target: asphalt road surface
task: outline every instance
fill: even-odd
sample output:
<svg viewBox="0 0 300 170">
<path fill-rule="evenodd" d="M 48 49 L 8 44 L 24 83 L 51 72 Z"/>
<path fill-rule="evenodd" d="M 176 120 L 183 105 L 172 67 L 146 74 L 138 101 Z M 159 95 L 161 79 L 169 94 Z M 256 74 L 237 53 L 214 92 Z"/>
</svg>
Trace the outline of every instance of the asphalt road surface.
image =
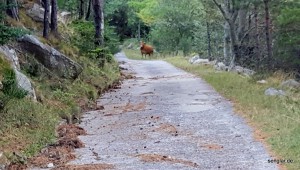
<svg viewBox="0 0 300 170">
<path fill-rule="evenodd" d="M 136 170 L 183 170 L 187 169 L 236 170 L 278 170 L 276 164 L 268 163 L 268 159 L 272 159 L 262 144 L 254 139 L 252 130 L 241 117 L 234 113 L 231 103 L 218 94 L 213 88 L 204 81 L 163 61 L 139 61 L 127 59 L 124 53 L 119 53 L 115 56 L 126 73 L 134 75 L 136 77 L 124 81 L 121 87 L 105 94 L 98 100 L 98 104 L 104 106 L 104 110 L 93 111 L 85 114 L 81 126 L 87 131 L 88 135 L 80 137 L 86 148 L 76 149 L 77 159 L 68 164 L 96 164 L 103 165 L 103 169 Z"/>
</svg>

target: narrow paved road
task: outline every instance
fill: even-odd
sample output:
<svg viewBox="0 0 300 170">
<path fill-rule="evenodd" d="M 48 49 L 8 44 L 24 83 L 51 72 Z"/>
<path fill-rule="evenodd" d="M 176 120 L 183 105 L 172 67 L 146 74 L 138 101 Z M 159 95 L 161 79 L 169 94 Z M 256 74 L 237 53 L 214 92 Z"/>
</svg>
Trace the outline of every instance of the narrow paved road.
<svg viewBox="0 0 300 170">
<path fill-rule="evenodd" d="M 132 72 L 136 78 L 125 80 L 120 89 L 105 94 L 98 100 L 98 104 L 104 106 L 104 110 L 89 112 L 84 117 L 81 126 L 87 130 L 88 135 L 79 137 L 87 147 L 76 150 L 77 159 L 68 164 L 103 164 L 114 169 L 125 170 L 160 170 L 208 169 L 215 170 L 219 169 L 230 170 L 277 170 L 276 164 L 266 163 L 270 157 L 261 143 L 254 139 L 251 129 L 246 125 L 245 121 L 234 113 L 231 103 L 223 98 L 204 81 L 163 61 L 142 61 L 128 60 L 123 53 L 117 53 L 116 58 L 120 61 L 124 61 L 122 67 L 128 68 L 127 72 Z"/>
</svg>

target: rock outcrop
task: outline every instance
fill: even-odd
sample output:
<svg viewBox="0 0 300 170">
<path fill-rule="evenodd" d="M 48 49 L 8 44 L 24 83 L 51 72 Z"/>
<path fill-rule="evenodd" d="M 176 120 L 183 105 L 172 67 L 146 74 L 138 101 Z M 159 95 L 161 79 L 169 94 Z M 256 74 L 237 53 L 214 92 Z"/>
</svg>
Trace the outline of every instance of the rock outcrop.
<svg viewBox="0 0 300 170">
<path fill-rule="evenodd" d="M 281 87 L 288 88 L 292 88 L 299 89 L 300 87 L 300 83 L 293 79 L 288 79 L 290 80 L 287 80 L 281 83 Z"/>
<path fill-rule="evenodd" d="M 18 39 L 22 48 L 26 51 L 34 55 L 35 59 L 39 62 L 46 68 L 56 75 L 63 78 L 74 79 L 76 79 L 78 76 L 82 71 L 82 67 L 77 63 L 58 51 L 48 45 L 44 44 L 38 40 L 35 36 L 31 35 L 26 35 Z"/>
<path fill-rule="evenodd" d="M 16 74 L 16 78 L 18 86 L 19 87 L 27 91 L 28 93 L 28 97 L 31 98 L 36 101 L 36 94 L 31 82 L 29 78 L 21 72 L 20 71 L 20 67 L 19 60 L 16 53 L 14 49 L 10 49 L 9 47 L 5 46 L 0 46 L 0 53 L 2 53 L 7 60 L 11 63 L 11 67 L 12 67 Z"/>
<path fill-rule="evenodd" d="M 27 15 L 31 17 L 34 21 L 41 22 L 43 22 L 44 18 L 44 8 L 41 6 L 35 3 L 34 3 L 32 7 L 33 8 L 31 8 L 26 11 Z"/>
<path fill-rule="evenodd" d="M 270 87 L 272 88 L 267 88 L 269 89 L 265 90 L 265 95 L 270 96 L 284 96 L 287 94 L 282 90 L 278 90 L 274 88 Z"/>
</svg>

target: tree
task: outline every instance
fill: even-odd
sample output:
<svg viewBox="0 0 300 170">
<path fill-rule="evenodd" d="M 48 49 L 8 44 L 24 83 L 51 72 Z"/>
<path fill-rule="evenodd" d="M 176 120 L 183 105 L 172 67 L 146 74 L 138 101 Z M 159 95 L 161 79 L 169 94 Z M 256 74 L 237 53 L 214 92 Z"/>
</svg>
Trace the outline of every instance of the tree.
<svg viewBox="0 0 300 170">
<path fill-rule="evenodd" d="M 77 19 L 82 19 L 84 16 L 84 0 L 79 0 L 79 18 Z"/>
<path fill-rule="evenodd" d="M 274 35 L 276 49 L 274 47 L 274 58 L 276 58 L 277 63 L 277 67 L 290 71 L 298 72 L 298 77 L 300 74 L 300 18 L 297 16 L 300 16 L 300 3 L 296 0 L 294 1 L 290 1 L 282 4 L 279 8 L 279 13 L 275 23 L 278 30 L 275 35 L 278 35 L 275 37 Z"/>
<path fill-rule="evenodd" d="M 17 15 L 19 15 L 18 6 L 17 0 L 6 0 L 7 6 L 6 13 L 13 18 L 17 20 L 19 20 L 19 16 Z"/>
<path fill-rule="evenodd" d="M 104 43 L 104 22 L 103 5 L 104 5 L 103 0 L 93 0 L 94 17 L 95 31 L 95 45 L 103 45 Z"/>
<path fill-rule="evenodd" d="M 48 38 L 49 26 L 49 9 L 50 3 L 49 5 L 49 0 L 43 0 L 45 12 L 44 10 L 44 20 L 43 24 L 44 24 L 43 32 L 43 36 L 44 38 Z"/>
<path fill-rule="evenodd" d="M 57 0 L 51 0 L 51 7 L 52 5 L 51 12 L 51 21 L 50 25 L 51 31 L 52 32 L 55 34 L 59 33 L 58 32 L 57 19 L 57 12 L 58 8 L 57 4 Z"/>
<path fill-rule="evenodd" d="M 91 8 L 92 0 L 89 0 L 88 3 L 87 11 L 86 15 L 85 20 L 89 20 L 91 11 Z"/>
<path fill-rule="evenodd" d="M 265 29 L 266 39 L 267 49 L 268 63 L 270 63 L 272 59 L 272 47 L 271 42 L 270 27 L 270 21 L 269 6 L 269 0 L 264 0 L 265 12 Z"/>
</svg>

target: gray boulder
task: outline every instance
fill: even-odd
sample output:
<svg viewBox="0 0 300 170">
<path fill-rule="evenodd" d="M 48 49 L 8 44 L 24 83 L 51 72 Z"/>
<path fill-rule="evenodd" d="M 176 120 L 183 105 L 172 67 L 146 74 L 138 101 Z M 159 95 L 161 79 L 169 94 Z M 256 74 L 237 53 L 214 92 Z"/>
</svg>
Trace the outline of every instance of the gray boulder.
<svg viewBox="0 0 300 170">
<path fill-rule="evenodd" d="M 14 49 L 11 49 L 7 46 L 0 46 L 0 53 L 4 54 L 4 57 L 10 62 L 12 67 L 16 69 L 20 70 L 20 67 L 19 60 L 16 53 Z"/>
<path fill-rule="evenodd" d="M 133 44 L 131 42 L 127 47 L 127 49 L 133 49 Z"/>
<path fill-rule="evenodd" d="M 209 60 L 207 59 L 202 59 L 200 58 L 196 60 L 191 64 L 209 64 Z"/>
<path fill-rule="evenodd" d="M 193 56 L 193 57 L 189 59 L 189 61 L 192 65 L 196 60 L 200 59 L 200 56 L 199 55 L 197 55 Z"/>
<path fill-rule="evenodd" d="M 270 96 L 284 96 L 287 94 L 282 90 L 278 90 L 274 88 L 270 87 L 272 88 L 267 88 L 269 89 L 265 90 L 265 95 Z"/>
<path fill-rule="evenodd" d="M 34 3 L 32 8 L 28 9 L 26 12 L 27 15 L 31 17 L 34 21 L 41 22 L 43 22 L 44 18 L 44 8 L 41 6 L 35 3 Z M 50 11 L 49 14 L 50 16 Z"/>
<path fill-rule="evenodd" d="M 17 70 L 14 70 L 16 74 L 17 84 L 18 82 L 18 87 L 23 89 L 27 91 L 28 93 L 28 97 L 34 100 L 35 102 L 37 98 L 36 95 L 34 88 L 33 88 L 31 83 L 29 79 L 22 73 Z"/>
<path fill-rule="evenodd" d="M 22 48 L 32 54 L 33 54 L 36 59 L 44 66 L 59 77 L 67 78 L 76 79 L 78 76 L 82 71 L 82 67 L 77 63 L 55 49 L 39 41 L 35 36 L 31 35 L 26 35 L 17 40 L 19 41 Z"/>
<path fill-rule="evenodd" d="M 20 72 L 20 67 L 19 60 L 16 53 L 14 49 L 11 49 L 6 46 L 0 46 L 0 53 L 4 54 L 4 56 L 11 64 L 11 66 L 15 72 L 18 86 L 19 87 L 27 91 L 28 93 L 28 97 L 34 99 L 32 100 L 36 101 L 36 94 L 31 82 L 27 76 Z M 1 84 L 2 86 L 2 83 Z"/>
<path fill-rule="evenodd" d="M 59 21 L 64 24 L 66 24 L 70 22 L 72 17 L 72 13 L 67 11 L 62 11 L 64 12 L 59 13 L 58 17 L 58 21 Z"/>
<path fill-rule="evenodd" d="M 281 87 L 286 88 L 293 88 L 297 89 L 300 88 L 300 83 L 293 79 L 288 79 L 290 80 L 287 80 L 281 83 Z"/>
<path fill-rule="evenodd" d="M 244 73 L 244 68 L 240 66 L 235 66 L 232 71 L 237 73 L 240 74 Z"/>
<path fill-rule="evenodd" d="M 223 62 L 219 62 L 214 66 L 215 70 L 221 71 L 225 71 L 229 69 L 228 68 Z"/>
<path fill-rule="evenodd" d="M 256 73 L 254 72 L 256 71 L 254 71 L 250 69 L 244 68 L 243 70 L 243 74 L 247 76 L 251 76 Z"/>
<path fill-rule="evenodd" d="M 269 83 L 265 80 L 260 80 L 256 82 L 259 84 L 264 84 Z"/>
</svg>

